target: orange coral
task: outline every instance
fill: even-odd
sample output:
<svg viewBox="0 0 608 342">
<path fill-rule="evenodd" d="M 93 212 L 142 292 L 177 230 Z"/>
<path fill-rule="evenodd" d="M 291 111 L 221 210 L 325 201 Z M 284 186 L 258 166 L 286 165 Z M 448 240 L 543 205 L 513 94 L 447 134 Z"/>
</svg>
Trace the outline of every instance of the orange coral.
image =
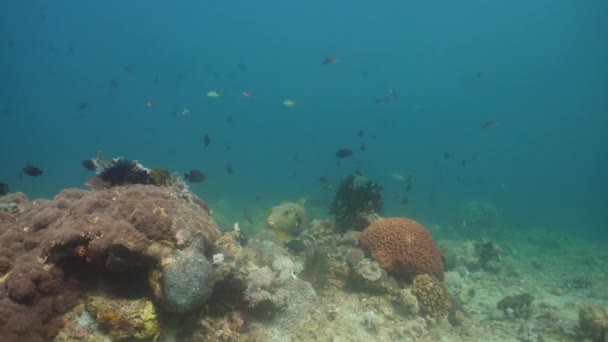
<svg viewBox="0 0 608 342">
<path fill-rule="evenodd" d="M 387 218 L 375 221 L 363 231 L 359 238 L 360 245 L 365 249 L 371 252 L 372 256 L 377 260 L 382 268 L 410 280 L 419 274 L 429 274 L 442 281 L 445 274 L 441 255 L 430 233 L 419 223 L 413 220 L 405 218 Z"/>
</svg>

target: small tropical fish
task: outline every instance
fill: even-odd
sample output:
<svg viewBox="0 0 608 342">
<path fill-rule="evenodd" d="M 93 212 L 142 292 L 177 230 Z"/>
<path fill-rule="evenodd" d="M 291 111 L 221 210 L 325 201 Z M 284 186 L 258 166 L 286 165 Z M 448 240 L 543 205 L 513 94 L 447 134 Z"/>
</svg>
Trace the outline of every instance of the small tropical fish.
<svg viewBox="0 0 608 342">
<path fill-rule="evenodd" d="M 353 152 L 350 148 L 341 148 L 343 149 L 339 149 L 335 154 L 337 158 L 342 159 L 352 156 Z"/>
<path fill-rule="evenodd" d="M 232 175 L 233 173 L 233 167 L 231 163 L 229 161 L 226 165 L 225 169 L 227 173 L 227 174 Z"/>
<path fill-rule="evenodd" d="M 98 166 L 95 159 L 85 159 L 81 161 L 81 165 L 85 168 L 90 171 L 96 171 L 98 170 Z"/>
<path fill-rule="evenodd" d="M 391 176 L 392 179 L 399 182 L 403 182 L 407 179 L 401 174 L 397 173 L 392 173 Z"/>
<path fill-rule="evenodd" d="M 207 94 L 208 97 L 213 98 L 219 98 L 220 96 L 220 94 L 218 92 L 214 91 L 209 91 Z"/>
<path fill-rule="evenodd" d="M 181 113 L 182 117 L 184 117 L 189 116 L 191 112 L 190 111 L 190 110 L 186 108 L 187 109 L 183 109 Z"/>
<path fill-rule="evenodd" d="M 293 101 L 289 99 L 285 99 L 287 100 L 284 100 L 283 105 L 287 107 L 292 107 L 296 105 L 297 104 Z"/>
<path fill-rule="evenodd" d="M 23 174 L 34 177 L 42 176 L 43 174 L 43 170 L 40 168 L 28 162 L 26 165 L 22 170 Z"/>
<path fill-rule="evenodd" d="M 102 178 L 98 176 L 94 176 L 90 178 L 83 184 L 87 187 L 92 190 L 100 190 L 109 188 L 111 185 L 110 183 L 102 179 Z"/>
<path fill-rule="evenodd" d="M 339 59 L 337 57 L 333 56 L 329 56 L 324 59 L 323 60 L 321 64 L 322 65 L 327 65 L 337 63 L 339 62 Z"/>
<path fill-rule="evenodd" d="M 192 183 L 201 183 L 205 181 L 206 180 L 206 176 L 202 171 L 195 169 L 193 169 L 186 173 L 184 173 L 184 176 L 186 180 Z"/>
<path fill-rule="evenodd" d="M 148 101 L 147 103 L 146 101 L 146 105 L 149 109 L 150 108 L 154 107 L 154 104 L 152 102 Z"/>
<path fill-rule="evenodd" d="M 413 186 L 414 179 L 413 175 L 408 175 L 407 179 L 406 180 L 406 186 L 405 188 L 406 192 L 412 191 L 411 190 Z"/>
<path fill-rule="evenodd" d="M 203 138 L 203 143 L 205 148 L 207 148 L 209 145 L 211 141 L 209 134 L 206 133 Z"/>
<path fill-rule="evenodd" d="M 376 103 L 386 103 L 391 102 L 397 99 L 397 94 L 394 88 L 389 88 L 386 95 L 376 98 Z"/>
<path fill-rule="evenodd" d="M 9 193 L 9 185 L 5 183 L 0 183 L 0 196 L 3 196 Z"/>
<path fill-rule="evenodd" d="M 243 208 L 242 215 L 245 220 L 250 224 L 253 224 L 254 222 L 253 216 L 250 209 L 248 207 L 244 207 L 246 208 Z"/>
<path fill-rule="evenodd" d="M 485 121 L 481 126 L 481 128 L 489 128 L 494 127 L 498 125 L 498 122 L 495 120 L 487 120 L 489 121 Z"/>
<path fill-rule="evenodd" d="M 250 98 L 254 98 L 253 94 L 249 91 L 243 91 L 242 94 L 244 97 Z"/>
</svg>

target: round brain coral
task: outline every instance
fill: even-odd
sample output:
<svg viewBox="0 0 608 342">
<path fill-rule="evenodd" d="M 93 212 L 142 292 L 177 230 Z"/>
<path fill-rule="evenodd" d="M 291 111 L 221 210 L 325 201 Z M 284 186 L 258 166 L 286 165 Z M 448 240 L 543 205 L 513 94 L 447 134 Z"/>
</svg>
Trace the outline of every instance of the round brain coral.
<svg viewBox="0 0 608 342">
<path fill-rule="evenodd" d="M 360 245 L 365 249 L 371 252 L 372 256 L 377 260 L 382 268 L 410 281 L 418 274 L 429 274 L 440 280 L 444 279 L 444 269 L 441 254 L 428 230 L 418 222 L 407 218 L 386 218 L 375 221 L 363 231 L 359 238 Z"/>
</svg>

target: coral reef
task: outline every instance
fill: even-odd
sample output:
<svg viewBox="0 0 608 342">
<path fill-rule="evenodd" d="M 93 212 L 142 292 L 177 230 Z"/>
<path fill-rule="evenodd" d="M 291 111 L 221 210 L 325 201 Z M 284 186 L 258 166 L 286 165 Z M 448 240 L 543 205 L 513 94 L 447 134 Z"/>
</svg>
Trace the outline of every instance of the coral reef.
<svg viewBox="0 0 608 342">
<path fill-rule="evenodd" d="M 370 180 L 359 181 L 355 175 L 351 174 L 344 178 L 337 190 L 330 208 L 330 214 L 334 216 L 336 221 L 336 229 L 341 232 L 352 230 L 362 231 L 372 221 L 379 215 L 383 215 L 383 203 L 381 195 L 382 187 L 376 183 Z"/>
<path fill-rule="evenodd" d="M 508 296 L 500 300 L 497 304 L 497 308 L 503 311 L 508 318 L 530 318 L 532 313 L 532 304 L 534 297 L 527 293 L 512 296 Z"/>
<path fill-rule="evenodd" d="M 359 238 L 359 242 L 364 249 L 370 252 L 373 257 L 377 260 L 382 268 L 408 280 L 412 280 L 418 274 L 429 274 L 443 281 L 444 271 L 442 257 L 430 233 L 420 224 L 413 220 L 405 218 L 386 218 L 375 221 L 363 231 Z"/>
<path fill-rule="evenodd" d="M 417 298 L 421 313 L 428 315 L 435 318 L 445 318 L 449 315 L 452 304 L 452 300 L 444 286 L 431 276 L 427 274 L 420 274 L 415 277 L 413 281 L 412 292 Z"/>
<path fill-rule="evenodd" d="M 125 299 L 112 299 L 99 296 L 92 296 L 87 299 L 86 308 L 89 313 L 94 317 L 98 324 L 108 330 L 112 338 L 117 340 L 121 340 L 133 338 L 138 339 L 147 339 L 152 338 L 160 333 L 160 327 L 156 308 L 152 302 L 146 299 L 139 299 L 135 300 Z"/>
<path fill-rule="evenodd" d="M 159 187 L 148 185 L 133 185 L 97 191 L 64 190 L 52 200 L 29 201 L 22 193 L 6 196 L 1 200 L 17 204 L 18 210 L 13 213 L 0 213 L 0 275 L 4 280 L 0 285 L 0 340 L 47 340 L 56 335 L 62 324 L 61 315 L 70 309 L 85 289 L 106 278 L 112 290 L 142 297 L 149 292 L 167 294 L 180 293 L 181 287 L 170 281 L 147 284 L 147 273 L 171 276 L 171 271 L 162 265 L 170 265 L 175 255 L 186 254 L 192 244 L 208 246 L 221 236 L 218 228 L 208 214 L 200 199 L 188 192 L 170 187 Z M 191 307 L 200 307 L 204 302 L 192 296 Z M 200 254 L 189 260 L 201 261 L 208 256 Z M 209 288 L 198 286 L 204 297 Z M 163 295 L 158 302 L 172 301 Z"/>
<path fill-rule="evenodd" d="M 273 229 L 278 233 L 280 237 L 285 237 L 289 238 L 298 236 L 306 223 L 307 215 L 304 205 L 299 203 L 286 202 L 288 203 L 283 203 L 276 206 L 272 207 L 266 221 L 269 228 Z"/>
<path fill-rule="evenodd" d="M 594 342 L 602 342 L 608 340 L 608 308 L 602 306 L 598 304 L 590 304 L 584 306 L 579 309 L 579 329 L 582 336 L 589 339 Z"/>
</svg>

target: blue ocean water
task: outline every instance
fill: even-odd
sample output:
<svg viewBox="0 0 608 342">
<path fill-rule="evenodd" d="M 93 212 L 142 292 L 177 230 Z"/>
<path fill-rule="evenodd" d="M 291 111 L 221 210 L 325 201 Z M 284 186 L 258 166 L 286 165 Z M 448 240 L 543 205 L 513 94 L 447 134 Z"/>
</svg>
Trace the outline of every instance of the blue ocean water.
<svg viewBox="0 0 608 342">
<path fill-rule="evenodd" d="M 608 4 L 604 1 L 462 1 L 456 2 L 400 1 L 183 1 L 136 1 L 91 2 L 71 1 L 7 1 L 0 4 L 0 145 L 0 180 L 31 197 L 52 197 L 63 188 L 80 187 L 91 174 L 78 163 L 102 150 L 107 157 L 123 156 L 139 160 L 148 167 L 162 166 L 179 173 L 198 168 L 207 173 L 208 181 L 191 186 L 198 194 L 213 201 L 230 200 L 235 206 L 267 206 L 305 196 L 320 203 L 329 203 L 333 194 L 323 189 L 317 178 L 324 175 L 336 186 L 342 176 L 359 169 L 383 186 L 387 215 L 409 215 L 425 221 L 447 222 L 456 207 L 471 200 L 493 201 L 508 218 L 524 227 L 583 232 L 606 237 L 608 192 L 607 164 L 608 95 Z M 413 175 L 415 180 L 407 206 L 400 205 L 405 190 L 392 174 Z M 45 170 L 43 177 L 18 176 L 28 159 Z M 346 147 L 353 149 L 354 155 L 336 166 L 335 150 Z M 375 102 L 393 88 L 399 97 L 388 103 Z M 339 58 L 339 63 L 320 65 L 329 56 Z M 203 135 L 211 136 L 210 146 L 203 148 Z M 488 120 L 496 120 L 496 127 L 481 128 Z M 220 98 L 208 98 L 207 91 L 218 91 Z M 291 98 L 297 105 L 287 108 L 282 103 Z M 227 162 L 233 166 L 234 174 L 225 173 Z M 368 146 L 366 152 L 358 149 L 362 141 Z M 250 91 L 254 97 L 243 97 L 242 91 Z M 189 117 L 180 113 L 189 108 Z"/>
</svg>

